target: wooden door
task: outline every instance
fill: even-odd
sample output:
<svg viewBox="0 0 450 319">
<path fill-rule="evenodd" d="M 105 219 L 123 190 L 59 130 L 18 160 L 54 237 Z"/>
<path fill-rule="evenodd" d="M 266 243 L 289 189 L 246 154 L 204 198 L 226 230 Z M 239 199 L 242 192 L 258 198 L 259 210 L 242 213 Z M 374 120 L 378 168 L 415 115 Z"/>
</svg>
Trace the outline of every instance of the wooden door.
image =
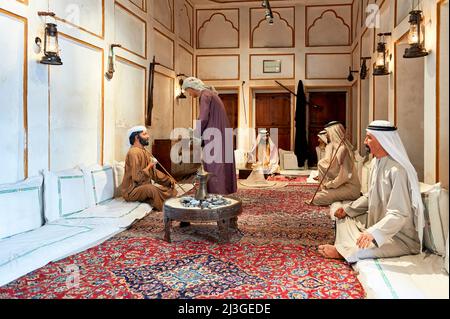
<svg viewBox="0 0 450 319">
<path fill-rule="evenodd" d="M 309 107 L 308 146 L 310 157 L 309 165 L 312 166 L 317 164 L 317 156 L 315 148 L 318 146 L 318 139 L 317 134 L 324 129 L 325 125 L 332 121 L 339 121 L 346 126 L 346 120 L 347 92 L 309 92 L 309 100 L 312 105 L 316 105 L 319 107 Z"/>
<path fill-rule="evenodd" d="M 236 129 L 238 128 L 238 110 L 239 96 L 236 92 L 231 94 L 219 94 L 219 96 L 224 104 L 227 115 L 231 128 Z M 236 151 L 237 145 L 236 140 L 236 136 L 234 136 L 234 148 Z"/>
<path fill-rule="evenodd" d="M 256 103 L 256 128 L 258 132 L 261 129 L 266 129 L 270 131 L 270 129 L 278 129 L 278 148 L 286 150 L 291 150 L 291 97 L 289 93 L 258 93 L 255 95 Z"/>
</svg>

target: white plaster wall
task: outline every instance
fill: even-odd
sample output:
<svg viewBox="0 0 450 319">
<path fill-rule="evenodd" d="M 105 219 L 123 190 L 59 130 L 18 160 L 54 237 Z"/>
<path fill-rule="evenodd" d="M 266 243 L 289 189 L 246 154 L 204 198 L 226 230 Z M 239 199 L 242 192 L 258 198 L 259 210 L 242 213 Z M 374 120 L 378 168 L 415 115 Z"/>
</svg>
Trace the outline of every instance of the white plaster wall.
<svg viewBox="0 0 450 319">
<path fill-rule="evenodd" d="M 120 43 L 124 48 L 141 57 L 146 58 L 147 49 L 146 46 L 146 21 L 142 19 L 138 16 L 134 14 L 130 14 L 130 12 L 123 8 L 123 6 L 116 3 L 115 8 L 115 28 L 116 36 L 115 34 L 116 41 Z"/>
<path fill-rule="evenodd" d="M 444 187 L 448 190 L 449 184 L 449 132 L 448 128 L 449 118 L 449 95 L 448 91 L 449 83 L 449 47 L 448 43 L 449 35 L 449 6 L 448 1 L 444 1 L 441 7 L 440 14 L 440 38 L 441 44 L 440 48 L 439 67 L 440 72 L 439 77 L 439 108 L 440 112 L 439 119 L 440 123 L 439 153 L 440 157 L 439 164 L 439 177 Z"/>
<path fill-rule="evenodd" d="M 423 83 L 424 79 L 424 59 L 405 59 L 401 58 L 397 60 L 397 112 L 399 133 L 406 148 L 411 161 L 416 169 L 420 179 L 423 180 L 424 176 L 424 152 L 425 148 L 424 143 L 424 87 Z M 403 52 L 409 46 L 406 44 L 398 44 L 398 52 Z"/>
<path fill-rule="evenodd" d="M 359 112 L 359 107 L 358 109 L 359 104 L 358 102 L 359 96 L 358 91 L 359 87 L 357 82 L 355 82 L 355 83 L 352 87 L 351 91 L 352 97 L 352 115 L 351 119 L 352 123 L 352 142 L 354 146 L 357 146 L 359 133 L 358 130 L 358 124 L 359 118 L 358 120 Z"/>
<path fill-rule="evenodd" d="M 374 110 L 373 114 L 374 116 L 373 120 L 389 120 L 389 76 L 379 76 L 373 78 L 375 88 L 374 95 L 374 107 L 373 105 Z"/>
<path fill-rule="evenodd" d="M 157 59 L 157 62 L 170 69 L 174 69 L 174 41 L 163 33 L 155 29 L 153 34 L 154 38 L 154 52 Z"/>
<path fill-rule="evenodd" d="M 151 134 L 152 140 L 157 139 L 166 139 L 170 138 L 170 134 L 174 127 L 173 121 L 174 115 L 173 111 L 174 105 L 174 79 L 162 73 L 156 73 L 155 76 L 154 99 L 154 110 L 152 120 Z"/>
<path fill-rule="evenodd" d="M 115 160 L 120 161 L 124 161 L 129 147 L 127 136 L 128 129 L 137 125 L 145 125 L 146 95 L 146 84 L 147 68 L 139 66 L 122 59 L 118 59 L 116 63 L 115 85 L 114 94 L 115 126 Z"/>
<path fill-rule="evenodd" d="M 0 47 L 3 48 L 0 53 L 0 86 L 0 152 L 0 183 L 4 183 L 13 182 L 23 178 L 25 173 L 24 168 L 24 157 L 26 149 L 24 113 L 26 106 L 24 103 L 24 68 L 26 68 L 26 63 L 24 57 L 26 53 L 26 40 L 25 38 L 26 22 L 10 15 L 4 12 L 0 11 L 0 30 L 8 30 L 8 37 L 4 36 L 0 37 Z M 10 38 L 18 39 L 11 43 Z"/>
<path fill-rule="evenodd" d="M 101 163 L 103 130 L 102 125 L 103 90 L 102 83 L 103 76 L 102 65 L 103 51 L 61 36 L 59 43 L 66 61 L 64 65 L 50 70 L 50 119 L 49 123 L 50 137 L 49 147 L 50 155 L 50 169 L 57 171 L 83 164 L 87 165 Z"/>
<path fill-rule="evenodd" d="M 63 19 L 83 28 L 93 33 L 101 36 L 103 32 L 103 21 L 98 17 L 102 17 L 103 5 L 103 0 L 79 0 L 75 1 L 71 0 L 49 0 L 49 10 L 54 12 L 58 18 Z"/>
</svg>

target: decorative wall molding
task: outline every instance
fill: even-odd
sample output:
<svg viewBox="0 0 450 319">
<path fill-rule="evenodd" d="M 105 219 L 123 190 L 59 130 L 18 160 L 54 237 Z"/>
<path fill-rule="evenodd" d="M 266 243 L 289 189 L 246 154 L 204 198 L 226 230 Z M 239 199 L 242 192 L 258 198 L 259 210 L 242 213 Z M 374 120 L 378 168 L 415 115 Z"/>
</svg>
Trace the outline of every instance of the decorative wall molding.
<svg viewBox="0 0 450 319">
<path fill-rule="evenodd" d="M 166 10 L 168 10 L 170 22 L 169 25 L 166 22 L 162 21 L 161 17 L 156 11 L 154 15 L 154 20 L 156 21 L 169 31 L 174 33 L 174 0 L 156 0 L 154 2 L 154 6 L 157 7 L 156 3 L 158 3 L 158 5 L 164 4 Z"/>
<path fill-rule="evenodd" d="M 276 53 L 272 54 L 249 54 L 249 70 L 250 80 L 290 80 L 295 79 L 295 69 L 296 55 L 287 53 Z M 267 76 L 254 76 L 253 71 L 257 68 L 254 64 L 254 57 L 267 57 L 267 60 L 276 60 L 292 57 L 292 67 L 286 71 L 286 66 L 283 67 L 282 63 L 282 70 L 279 77 L 274 74 L 271 74 Z M 292 76 L 283 76 L 283 74 L 289 75 L 290 72 Z M 286 62 L 288 61 L 283 61 Z M 262 68 L 262 63 L 261 66 Z"/>
<path fill-rule="evenodd" d="M 240 48 L 240 12 L 239 8 L 228 8 L 226 9 L 221 9 L 217 10 L 209 9 L 196 9 L 197 33 L 197 38 L 196 49 L 223 49 Z M 201 43 L 202 39 L 201 32 L 208 32 L 209 29 L 212 34 L 207 38 L 211 38 L 223 44 L 224 45 L 217 45 L 208 46 Z M 213 19 L 215 20 L 223 18 L 223 22 L 229 29 L 220 28 L 214 29 L 214 24 L 208 29 L 209 25 L 213 23 Z M 228 35 L 231 37 L 235 31 L 235 36 L 231 38 L 229 45 L 223 38 L 223 33 Z M 208 18 L 201 19 L 200 15 L 204 12 L 211 13 Z"/>
<path fill-rule="evenodd" d="M 175 41 L 170 37 L 163 32 L 159 30 L 156 28 L 154 28 L 155 34 L 156 35 L 162 36 L 162 38 L 168 40 L 171 46 L 170 53 L 170 57 L 171 59 L 170 64 L 164 63 L 157 61 L 157 62 L 161 63 L 161 66 L 163 66 L 168 69 L 173 70 L 175 69 Z M 155 37 L 154 43 L 155 49 L 155 53 L 157 50 L 157 44 L 158 42 Z M 161 56 L 158 56 L 158 54 L 156 54 L 156 58 L 160 60 Z"/>
<path fill-rule="evenodd" d="M 291 36 L 289 38 L 289 43 L 281 43 L 273 45 L 257 45 L 255 38 L 259 38 L 258 37 L 260 30 L 264 33 L 264 39 L 283 39 L 280 36 L 280 28 L 273 28 L 273 26 L 269 26 L 265 17 L 265 8 L 250 8 L 249 30 L 251 30 L 250 37 L 250 48 L 295 48 L 295 22 L 296 18 L 295 13 L 295 7 L 291 6 L 292 7 L 271 7 L 274 15 L 274 24 L 281 23 L 286 26 L 286 31 L 291 33 Z M 288 21 L 289 18 L 284 18 L 282 14 L 283 11 L 288 11 L 292 16 L 292 21 Z M 257 22 L 254 21 L 254 11 L 257 14 L 261 13 L 259 18 L 257 18 Z M 265 27 L 268 30 L 264 30 Z"/>
<path fill-rule="evenodd" d="M 224 54 L 222 55 L 196 55 L 196 75 L 204 81 L 215 81 L 236 80 L 240 79 L 240 54 Z M 220 63 L 223 65 L 227 63 L 227 62 L 231 64 L 231 67 L 235 67 L 235 69 L 227 69 L 232 72 L 230 72 L 230 76 L 221 78 L 222 77 L 211 77 L 211 74 L 207 75 L 208 74 L 202 74 L 200 67 L 201 67 L 201 60 L 207 60 L 209 59 L 211 64 L 218 65 Z M 232 76 L 231 74 L 235 74 L 237 76 Z M 211 61 L 216 61 L 212 63 Z M 233 66 L 232 64 L 236 64 Z"/>
<path fill-rule="evenodd" d="M 409 31 L 408 31 L 399 38 L 394 42 L 394 57 L 396 61 L 395 60 L 394 67 L 394 118 L 394 125 L 397 126 L 398 124 L 398 107 L 397 94 L 398 86 L 397 79 L 398 71 L 397 73 L 398 68 L 398 64 L 397 62 L 398 58 L 400 58 L 397 46 L 402 42 L 408 37 Z"/>
<path fill-rule="evenodd" d="M 193 30 L 194 24 L 194 8 L 188 1 L 184 1 L 183 7 L 182 8 L 179 13 L 186 16 L 188 24 L 189 36 L 188 38 L 185 38 L 183 33 L 179 32 L 179 37 L 183 42 L 191 47 L 193 47 L 193 40 L 194 28 Z"/>
<path fill-rule="evenodd" d="M 352 62 L 352 58 L 350 53 L 305 53 L 305 79 L 310 80 L 346 80 L 348 73 L 348 68 Z M 330 63 L 336 67 L 341 67 L 342 69 L 337 73 L 342 74 L 342 78 L 341 76 L 312 76 L 310 72 L 310 68 L 307 67 L 309 63 L 312 58 L 316 57 L 316 59 L 326 55 L 330 56 L 334 56 L 339 59 L 342 59 L 342 61 L 347 60 L 345 64 L 333 63 L 330 58 L 325 59 L 319 64 L 323 66 L 323 63 Z"/>
<path fill-rule="evenodd" d="M 187 74 L 185 73 L 187 76 L 194 76 L 194 68 L 195 60 L 194 53 L 193 53 L 188 49 L 184 47 L 185 46 L 179 44 L 179 48 L 183 51 L 187 53 L 187 54 L 191 56 L 191 66 L 189 74 Z M 180 66 L 180 69 L 181 73 L 184 73 L 184 72 Z"/>
<path fill-rule="evenodd" d="M 147 71 L 147 67 L 127 59 L 119 55 L 116 55 L 116 60 L 132 66 L 143 70 L 145 75 L 145 91 L 143 105 L 143 109 L 145 110 L 148 108 L 146 108 L 148 96 L 147 97 L 148 87 L 148 82 Z"/>
<path fill-rule="evenodd" d="M 55 18 L 56 20 L 75 28 L 82 31 L 99 38 L 103 40 L 105 37 L 105 0 L 101 0 L 102 2 L 101 7 L 102 5 L 102 12 L 101 29 L 101 33 L 96 33 L 90 30 L 85 27 L 78 25 L 74 23 L 56 15 Z M 53 0 L 49 0 L 50 11 L 51 10 L 55 10 L 51 8 L 51 1 Z M 56 1 L 58 0 L 54 0 L 52 1 Z M 100 0 L 95 0 L 98 1 Z"/>
<path fill-rule="evenodd" d="M 132 4 L 144 12 L 147 13 L 147 1 L 149 0 L 129 0 L 131 4 Z"/>
<path fill-rule="evenodd" d="M 147 41 L 148 38 L 147 33 L 147 22 L 139 16 L 121 4 L 119 2 L 115 1 L 115 8 L 118 8 L 123 11 L 130 16 L 138 21 L 143 24 L 144 30 L 143 41 L 144 52 L 143 54 L 132 49 L 121 43 L 122 45 L 121 49 L 126 51 L 139 57 L 143 59 L 147 59 L 148 46 Z M 116 41 L 122 42 L 121 39 L 117 38 L 117 34 L 116 36 Z M 117 23 L 117 20 L 114 22 Z"/>
<path fill-rule="evenodd" d="M 105 95 L 105 76 L 104 78 L 105 70 L 105 60 L 104 49 L 102 48 L 82 40 L 76 38 L 64 33 L 59 32 L 59 37 L 76 43 L 99 52 L 101 56 L 101 72 L 100 76 L 101 80 L 100 105 L 100 137 L 99 141 L 100 147 L 100 158 L 98 164 L 103 165 L 104 163 L 104 139 L 105 121 L 104 117 L 105 113 L 104 109 Z M 49 94 L 48 107 L 48 114 L 49 118 L 48 127 L 48 136 L 49 140 L 48 155 L 48 169 L 51 170 L 51 157 L 52 151 L 51 134 L 51 94 Z M 48 75 L 49 89 L 51 86 L 51 68 L 48 68 Z"/>
<path fill-rule="evenodd" d="M 340 46 L 350 46 L 352 41 L 352 23 L 353 19 L 352 14 L 352 4 L 344 4 L 342 5 L 326 5 L 306 6 L 305 13 L 305 31 L 306 29 L 305 46 L 308 47 L 317 47 Z M 335 32 L 339 27 L 339 25 L 343 25 L 343 29 L 347 29 L 347 37 L 346 42 L 325 44 L 314 43 L 312 34 L 312 29 L 316 27 L 317 28 L 319 24 L 325 17 L 334 16 L 336 26 L 326 26 L 323 32 L 319 32 L 322 37 L 325 30 L 329 32 Z M 330 7 L 337 8 L 346 8 L 347 14 L 349 14 L 349 20 L 350 26 L 342 16 L 340 16 L 336 10 L 330 8 Z M 309 14 L 312 9 L 316 9 L 318 8 L 323 8 L 319 16 L 316 16 L 311 24 Z M 336 35 L 330 34 L 330 38 L 336 38 Z"/>
</svg>

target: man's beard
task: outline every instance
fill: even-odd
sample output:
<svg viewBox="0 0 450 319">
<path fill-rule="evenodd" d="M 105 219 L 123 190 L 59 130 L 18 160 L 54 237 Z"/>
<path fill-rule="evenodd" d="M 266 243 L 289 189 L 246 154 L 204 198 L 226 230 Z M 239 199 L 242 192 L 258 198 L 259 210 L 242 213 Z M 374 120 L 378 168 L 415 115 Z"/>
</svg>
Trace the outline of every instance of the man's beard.
<svg viewBox="0 0 450 319">
<path fill-rule="evenodd" d="M 149 139 L 144 139 L 140 136 L 138 136 L 139 141 L 141 145 L 145 147 L 145 146 L 149 146 L 150 142 L 149 144 Z"/>
<path fill-rule="evenodd" d="M 369 145 L 365 145 L 366 151 L 369 153 L 367 154 L 371 154 L 371 150 Z"/>
</svg>

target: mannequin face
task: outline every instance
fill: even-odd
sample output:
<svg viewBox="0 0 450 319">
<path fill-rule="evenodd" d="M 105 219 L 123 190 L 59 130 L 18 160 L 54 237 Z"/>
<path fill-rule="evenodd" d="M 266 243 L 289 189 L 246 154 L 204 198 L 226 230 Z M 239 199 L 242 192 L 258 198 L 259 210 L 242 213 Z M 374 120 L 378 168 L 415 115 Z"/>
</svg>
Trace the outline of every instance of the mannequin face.
<svg viewBox="0 0 450 319">
<path fill-rule="evenodd" d="M 388 155 L 387 153 L 376 138 L 372 134 L 368 133 L 364 142 L 364 144 L 370 149 L 370 153 L 376 157 L 377 158 L 381 158 Z"/>
<path fill-rule="evenodd" d="M 198 98 L 200 96 L 200 92 L 191 88 L 186 88 L 185 92 L 190 96 L 194 98 Z"/>
<path fill-rule="evenodd" d="M 269 139 L 270 135 L 269 134 L 265 134 L 264 136 L 264 133 L 261 137 L 261 144 L 265 144 L 269 143 Z"/>
</svg>

